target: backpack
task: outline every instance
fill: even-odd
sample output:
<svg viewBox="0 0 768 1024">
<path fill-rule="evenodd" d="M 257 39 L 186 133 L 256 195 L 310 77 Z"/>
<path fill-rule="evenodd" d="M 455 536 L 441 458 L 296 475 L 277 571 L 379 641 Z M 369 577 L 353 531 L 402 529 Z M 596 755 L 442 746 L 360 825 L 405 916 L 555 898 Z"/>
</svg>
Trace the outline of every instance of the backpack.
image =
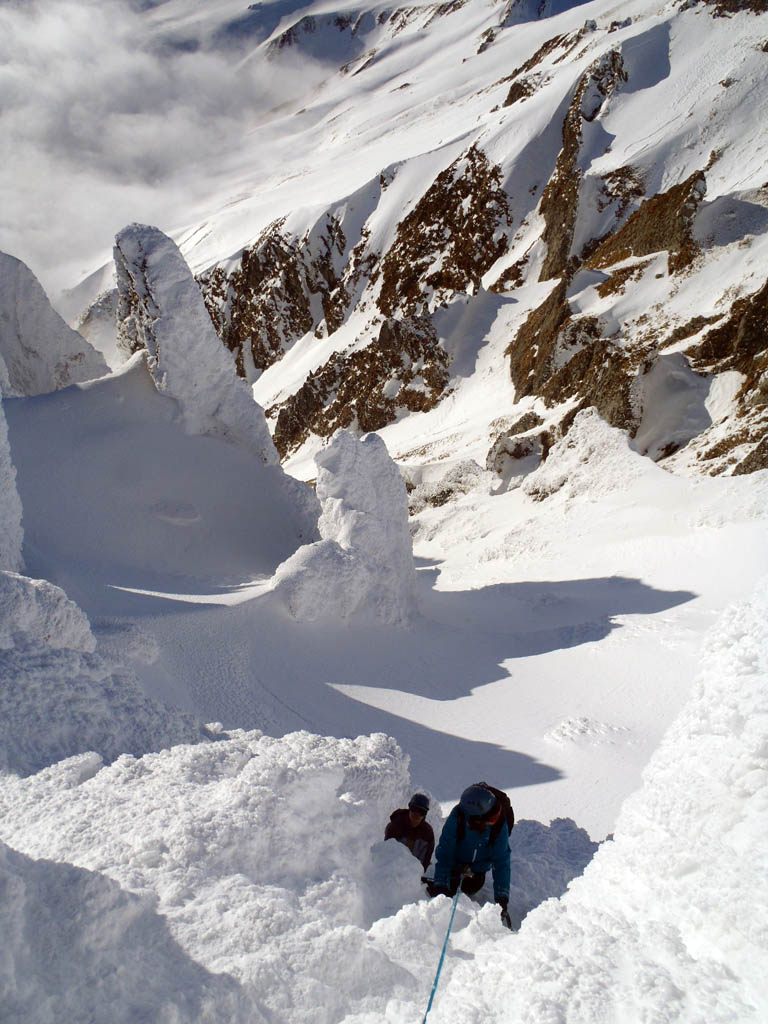
<svg viewBox="0 0 768 1024">
<path fill-rule="evenodd" d="M 501 806 L 501 814 L 497 822 L 493 826 L 489 837 L 492 844 L 498 838 L 503 823 L 506 822 L 510 834 L 515 823 L 514 812 L 509 798 L 506 793 L 490 785 L 484 781 L 473 784 L 483 787 L 493 794 Z M 457 830 L 457 839 L 463 840 L 466 828 L 464 813 L 460 810 L 458 815 Z"/>
</svg>

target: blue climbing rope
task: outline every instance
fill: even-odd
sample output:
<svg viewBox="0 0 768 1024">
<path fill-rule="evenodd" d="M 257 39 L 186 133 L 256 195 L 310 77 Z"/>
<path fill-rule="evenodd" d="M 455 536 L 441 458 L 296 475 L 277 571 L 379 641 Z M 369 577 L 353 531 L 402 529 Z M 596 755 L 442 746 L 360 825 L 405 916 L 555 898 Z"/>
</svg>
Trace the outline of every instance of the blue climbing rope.
<svg viewBox="0 0 768 1024">
<path fill-rule="evenodd" d="M 459 880 L 459 884 L 455 895 L 453 899 L 451 914 L 436 973 L 432 987 L 427 1007 L 423 1019 L 422 1024 L 426 1024 L 427 1018 L 432 1006 L 433 1001 L 437 988 L 446 953 L 448 941 L 454 918 L 459 896 L 461 892 L 461 880 Z"/>
</svg>

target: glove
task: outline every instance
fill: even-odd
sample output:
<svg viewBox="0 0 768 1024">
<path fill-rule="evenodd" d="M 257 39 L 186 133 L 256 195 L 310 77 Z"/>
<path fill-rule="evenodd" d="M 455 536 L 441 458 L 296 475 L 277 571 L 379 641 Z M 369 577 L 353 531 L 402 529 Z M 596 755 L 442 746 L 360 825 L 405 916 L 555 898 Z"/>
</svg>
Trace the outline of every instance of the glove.
<svg viewBox="0 0 768 1024">
<path fill-rule="evenodd" d="M 508 929 L 513 930 L 510 916 L 508 910 L 508 898 L 504 897 L 499 897 L 496 901 L 501 908 L 501 921 Z"/>
<path fill-rule="evenodd" d="M 429 896 L 434 897 L 438 895 L 444 895 L 448 896 L 449 892 L 447 888 L 438 884 L 432 880 L 431 880 L 426 883 L 426 889 Z"/>
</svg>

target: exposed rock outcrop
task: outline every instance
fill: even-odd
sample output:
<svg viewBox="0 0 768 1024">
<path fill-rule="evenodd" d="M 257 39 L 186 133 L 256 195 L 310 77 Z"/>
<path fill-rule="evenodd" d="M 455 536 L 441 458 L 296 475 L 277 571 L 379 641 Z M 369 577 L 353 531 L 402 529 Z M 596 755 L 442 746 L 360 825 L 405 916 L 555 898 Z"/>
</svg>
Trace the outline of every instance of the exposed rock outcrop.
<svg viewBox="0 0 768 1024">
<path fill-rule="evenodd" d="M 22 261 L 0 252 L 0 352 L 6 368 L 6 378 L 1 387 L 6 396 L 29 396 L 47 393 L 70 385 L 99 377 L 109 371 L 102 356 L 79 334 L 70 328 L 53 308 L 38 280 Z"/>
<path fill-rule="evenodd" d="M 712 472 L 722 472 L 730 468 L 735 476 L 768 467 L 768 279 L 762 288 L 735 301 L 726 322 L 709 329 L 700 342 L 686 351 L 693 366 L 701 371 L 715 373 L 736 370 L 744 377 L 737 397 L 739 408 L 738 428 L 728 437 L 705 449 L 700 456 L 703 462 L 712 464 Z M 740 458 L 735 458 L 731 453 L 740 449 Z"/>
<path fill-rule="evenodd" d="M 668 262 L 670 273 L 681 271 L 691 263 L 697 252 L 697 247 L 693 237 L 693 221 L 706 191 L 706 179 L 703 171 L 696 171 L 684 181 L 665 192 L 648 199 L 633 213 L 622 227 L 594 248 L 586 262 L 589 267 L 604 268 L 629 258 L 643 256 L 664 250 L 669 251 Z"/>
<path fill-rule="evenodd" d="M 445 392 L 448 384 L 448 359 L 428 318 L 414 317 L 405 320 L 387 319 L 381 326 L 378 339 L 361 349 L 335 353 L 316 371 L 310 374 L 296 393 L 278 407 L 269 410 L 270 415 L 278 414 L 273 439 L 281 457 L 299 447 L 311 433 L 328 437 L 338 429 L 354 425 L 363 432 L 376 431 L 397 418 L 398 410 L 425 411 L 434 407 Z"/>
<path fill-rule="evenodd" d="M 284 220 L 276 221 L 263 232 L 254 245 L 243 250 L 233 270 L 228 272 L 221 266 L 216 266 L 198 277 L 208 311 L 219 336 L 235 357 L 239 374 L 249 379 L 278 360 L 292 343 L 324 322 L 324 333 L 331 334 L 340 326 L 349 305 L 349 297 L 343 277 L 347 241 L 339 221 L 328 213 L 311 234 L 297 239 L 284 231 Z M 358 266 L 352 253 L 347 271 L 350 276 Z"/>
<path fill-rule="evenodd" d="M 381 261 L 381 289 L 377 301 L 380 310 L 388 317 L 397 313 L 409 315 L 448 300 L 457 292 L 472 293 L 479 287 L 482 276 L 506 250 L 511 223 L 509 200 L 502 186 L 501 172 L 476 145 L 472 147 L 439 175 L 427 191 L 399 224 L 394 242 Z"/>
<path fill-rule="evenodd" d="M 694 3 L 699 2 L 705 3 L 708 7 L 713 8 L 713 17 L 727 17 L 742 11 L 747 11 L 757 14 L 761 14 L 768 13 L 768 0 L 694 0 Z"/>
<path fill-rule="evenodd" d="M 722 372 L 728 370 L 737 370 L 746 377 L 739 396 L 746 406 L 768 405 L 768 278 L 764 285 L 756 291 L 735 301 L 725 322 L 708 330 L 700 342 L 688 350 L 687 354 L 696 368 L 710 372 Z"/>
<path fill-rule="evenodd" d="M 566 241 L 570 246 L 567 218 L 560 233 L 555 232 L 556 249 L 549 249 L 546 266 L 556 267 L 563 277 L 548 296 L 526 319 L 508 349 L 511 376 L 519 397 L 538 395 L 551 405 L 578 398 L 580 407 L 594 406 L 609 424 L 635 433 L 642 414 L 642 378 L 656 359 L 659 344 L 650 338 L 645 344 L 626 345 L 621 336 L 609 331 L 597 316 L 574 315 L 566 298 L 568 282 L 579 261 L 575 256 L 565 263 Z M 696 172 L 679 185 L 644 202 L 622 227 L 594 247 L 585 265 L 597 270 L 628 259 L 667 250 L 670 272 L 681 270 L 691 262 L 696 252 L 692 231 L 694 218 L 705 189 L 704 172 Z M 642 274 L 647 264 L 635 264 L 620 268 L 596 288 L 600 297 L 622 292 L 628 281 Z M 565 205 L 558 205 L 561 215 L 575 218 L 578 199 L 574 176 L 574 190 L 566 190 Z"/>
<path fill-rule="evenodd" d="M 544 302 L 531 313 L 508 348 L 511 374 L 518 398 L 538 394 L 550 407 L 576 398 L 580 409 L 591 405 L 613 426 L 631 430 L 637 427 L 641 411 L 633 396 L 633 383 L 644 366 L 644 355 L 626 352 L 617 339 L 605 337 L 602 322 L 593 316 L 574 317 L 566 298 L 567 285 L 564 279 L 553 290 Z"/>
<path fill-rule="evenodd" d="M 596 60 L 582 76 L 576 88 L 564 120 L 562 131 L 563 146 L 557 160 L 554 172 L 542 194 L 540 212 L 546 222 L 541 236 L 547 246 L 547 254 L 542 266 L 539 279 L 545 281 L 559 276 L 571 269 L 570 260 L 578 207 L 582 174 L 578 164 L 582 143 L 584 122 L 592 122 L 597 118 L 605 102 L 627 79 L 621 54 L 618 50 L 611 50 Z"/>
<path fill-rule="evenodd" d="M 301 548 L 276 570 L 273 589 L 284 599 L 296 619 L 311 621 L 323 616 L 348 619 L 353 615 L 367 615 L 394 625 L 406 625 L 416 609 L 414 569 L 405 484 L 383 441 L 373 433 L 360 440 L 348 431 L 337 431 L 330 443 L 314 457 L 318 466 L 317 495 L 323 507 L 318 526 L 322 540 Z"/>
<path fill-rule="evenodd" d="M 146 349 L 150 372 L 158 389 L 178 401 L 189 433 L 213 436 L 245 447 L 269 465 L 278 461 L 262 410 L 254 401 L 247 385 L 237 377 L 231 356 L 220 343 L 213 328 L 197 284 L 174 242 L 156 228 L 133 224 L 118 234 L 114 251 L 119 291 L 118 316 L 120 344 L 127 355 Z"/>
</svg>

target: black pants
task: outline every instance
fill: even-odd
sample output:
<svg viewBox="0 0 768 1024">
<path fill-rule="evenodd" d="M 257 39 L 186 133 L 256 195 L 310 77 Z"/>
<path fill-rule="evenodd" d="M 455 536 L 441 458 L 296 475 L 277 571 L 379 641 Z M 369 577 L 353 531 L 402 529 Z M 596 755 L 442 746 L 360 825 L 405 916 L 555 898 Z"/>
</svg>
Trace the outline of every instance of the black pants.
<svg viewBox="0 0 768 1024">
<path fill-rule="evenodd" d="M 461 885 L 462 892 L 468 895 L 474 895 L 481 889 L 485 881 L 485 872 L 478 872 L 470 875 L 464 878 Z M 449 893 L 450 896 L 454 896 L 457 890 L 460 878 L 460 869 L 457 868 L 452 872 Z"/>
</svg>

